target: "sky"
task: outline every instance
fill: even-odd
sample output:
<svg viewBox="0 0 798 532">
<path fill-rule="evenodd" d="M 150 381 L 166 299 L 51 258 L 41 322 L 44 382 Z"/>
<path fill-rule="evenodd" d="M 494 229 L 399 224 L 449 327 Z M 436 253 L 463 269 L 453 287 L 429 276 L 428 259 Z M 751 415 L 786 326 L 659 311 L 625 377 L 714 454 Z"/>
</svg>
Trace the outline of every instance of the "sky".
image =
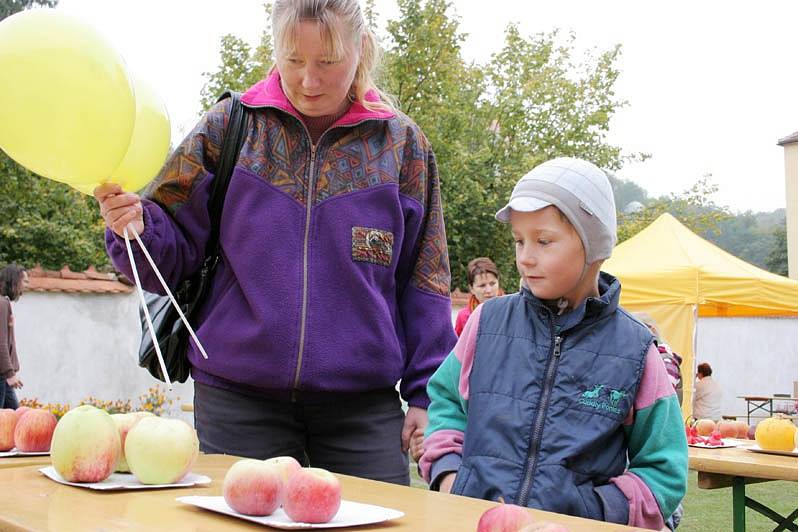
<svg viewBox="0 0 798 532">
<path fill-rule="evenodd" d="M 618 0 L 546 0 L 453 0 L 453 13 L 459 17 L 461 30 L 468 35 L 462 51 L 465 59 L 483 63 L 502 47 L 504 31 L 509 22 L 516 22 L 524 36 L 557 29 L 575 34 L 577 50 L 606 50 L 619 43 L 622 48 L 616 93 L 629 103 L 612 120 L 608 140 L 628 153 L 650 153 L 651 159 L 625 166 L 617 175 L 640 184 L 652 196 L 683 192 L 708 173 L 719 189 L 713 200 L 735 211 L 768 211 L 784 207 L 784 155 L 776 141 L 798 130 L 798 70 L 795 66 L 794 21 L 798 20 L 798 2 L 787 0 L 752 1 Z M 265 24 L 261 0 L 60 0 L 58 7 L 104 32 L 124 57 L 131 73 L 148 81 L 162 97 L 171 117 L 174 143 L 188 133 L 199 116 L 199 92 L 204 82 L 202 72 L 214 72 L 219 64 L 219 37 L 229 32 L 255 45 Z M 395 0 L 375 0 L 382 21 L 398 16 Z"/>
</svg>

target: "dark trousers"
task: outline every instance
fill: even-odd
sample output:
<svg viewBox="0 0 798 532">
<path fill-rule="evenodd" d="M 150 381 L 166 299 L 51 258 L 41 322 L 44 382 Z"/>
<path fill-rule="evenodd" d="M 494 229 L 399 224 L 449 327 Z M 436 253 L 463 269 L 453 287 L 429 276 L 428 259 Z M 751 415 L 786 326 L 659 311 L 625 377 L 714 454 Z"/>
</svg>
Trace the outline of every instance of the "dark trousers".
<svg viewBox="0 0 798 532">
<path fill-rule="evenodd" d="M 9 409 L 17 409 L 19 406 L 18 400 L 14 389 L 8 385 L 5 378 L 0 377 L 0 408 Z"/>
<path fill-rule="evenodd" d="M 283 402 L 245 395 L 195 382 L 194 414 L 201 452 L 229 454 L 259 459 L 289 455 L 304 465 L 323 468 L 338 473 L 399 484 L 409 485 L 408 455 L 401 450 L 401 434 L 404 418 L 398 394 L 394 389 L 365 393 L 349 397 L 333 397 L 323 404 L 310 404 Z"/>
</svg>

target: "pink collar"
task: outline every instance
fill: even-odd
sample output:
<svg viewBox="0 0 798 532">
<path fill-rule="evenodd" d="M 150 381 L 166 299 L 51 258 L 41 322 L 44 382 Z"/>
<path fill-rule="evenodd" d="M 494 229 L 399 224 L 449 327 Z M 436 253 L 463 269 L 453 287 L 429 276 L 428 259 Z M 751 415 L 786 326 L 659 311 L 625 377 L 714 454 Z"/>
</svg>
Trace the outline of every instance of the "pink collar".
<svg viewBox="0 0 798 532">
<path fill-rule="evenodd" d="M 251 87 L 242 95 L 241 102 L 250 107 L 276 107 L 301 119 L 298 112 L 285 95 L 280 84 L 280 75 L 275 67 L 268 76 Z M 382 120 L 393 118 L 395 114 L 389 111 L 377 110 L 369 110 L 357 101 L 352 104 L 347 112 L 332 125 L 347 125 L 375 119 Z M 366 101 L 375 102 L 380 100 L 379 96 L 375 90 L 369 90 L 366 94 Z"/>
</svg>

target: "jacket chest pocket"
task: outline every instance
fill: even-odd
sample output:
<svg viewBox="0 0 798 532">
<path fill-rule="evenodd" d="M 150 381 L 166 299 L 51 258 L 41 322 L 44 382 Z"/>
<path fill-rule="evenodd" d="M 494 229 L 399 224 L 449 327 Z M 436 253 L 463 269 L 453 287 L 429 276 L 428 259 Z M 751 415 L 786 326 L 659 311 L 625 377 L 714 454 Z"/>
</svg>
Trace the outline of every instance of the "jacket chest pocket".
<svg viewBox="0 0 798 532">
<path fill-rule="evenodd" d="M 384 266 L 390 266 L 392 259 L 394 236 L 392 232 L 384 230 L 373 228 L 357 226 L 352 226 L 352 260 L 359 262 L 368 262 Z"/>
</svg>

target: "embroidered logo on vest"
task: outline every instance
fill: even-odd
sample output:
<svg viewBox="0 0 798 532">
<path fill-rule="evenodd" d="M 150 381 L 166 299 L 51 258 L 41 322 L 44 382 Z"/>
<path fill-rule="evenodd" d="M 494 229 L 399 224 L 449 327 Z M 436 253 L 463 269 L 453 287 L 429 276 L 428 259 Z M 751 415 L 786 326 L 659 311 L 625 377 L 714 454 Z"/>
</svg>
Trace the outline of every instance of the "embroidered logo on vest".
<svg viewBox="0 0 798 532">
<path fill-rule="evenodd" d="M 602 410 L 618 414 L 622 412 L 617 406 L 622 398 L 626 396 L 627 392 L 620 390 L 611 389 L 602 384 L 597 384 L 592 388 L 581 393 L 578 404 L 592 407 L 598 410 Z M 602 394 L 602 392 L 606 387 L 606 393 Z"/>
</svg>

